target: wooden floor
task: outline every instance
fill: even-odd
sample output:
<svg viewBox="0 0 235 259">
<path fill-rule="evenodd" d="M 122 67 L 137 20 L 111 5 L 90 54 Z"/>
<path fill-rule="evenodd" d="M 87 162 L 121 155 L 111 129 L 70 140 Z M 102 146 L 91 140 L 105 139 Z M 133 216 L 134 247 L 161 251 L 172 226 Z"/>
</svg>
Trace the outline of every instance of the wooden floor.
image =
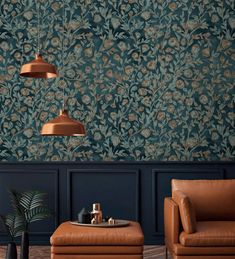
<svg viewBox="0 0 235 259">
<path fill-rule="evenodd" d="M 164 259 L 165 257 L 165 247 L 163 246 L 145 246 L 144 251 L 144 259 Z M 50 247 L 46 246 L 34 246 L 30 247 L 30 259 L 50 259 Z M 6 248 L 7 247 L 0 246 L 0 258 L 5 258 Z"/>
</svg>

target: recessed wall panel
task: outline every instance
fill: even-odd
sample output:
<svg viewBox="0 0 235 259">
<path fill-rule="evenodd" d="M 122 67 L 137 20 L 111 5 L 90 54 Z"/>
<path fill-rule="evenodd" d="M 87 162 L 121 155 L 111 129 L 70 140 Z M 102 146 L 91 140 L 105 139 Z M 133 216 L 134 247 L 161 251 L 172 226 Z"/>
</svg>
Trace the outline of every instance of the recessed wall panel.
<svg viewBox="0 0 235 259">
<path fill-rule="evenodd" d="M 35 222 L 30 225 L 30 233 L 34 235 L 43 235 L 47 234 L 52 233 L 57 226 L 58 222 L 58 170 L 28 170 L 24 171 L 16 170 L 0 170 L 0 204 L 4 204 L 4 206 L 0 206 L 0 214 L 5 215 L 12 212 L 12 208 L 10 204 L 9 190 L 15 190 L 20 192 L 34 190 L 39 190 L 47 194 L 45 197 L 45 201 L 47 205 L 50 209 L 53 214 L 51 218 L 40 221 Z M 4 233 L 2 229 L 0 234 Z"/>
<path fill-rule="evenodd" d="M 77 219 L 77 213 L 84 207 L 91 211 L 93 203 L 97 202 L 101 203 L 104 216 L 111 216 L 117 219 L 119 218 L 124 219 L 135 220 L 139 220 L 139 175 L 138 171 L 122 170 L 118 171 L 110 169 L 111 170 L 68 170 L 68 179 L 69 195 L 68 200 L 70 216 L 73 220 Z"/>
</svg>

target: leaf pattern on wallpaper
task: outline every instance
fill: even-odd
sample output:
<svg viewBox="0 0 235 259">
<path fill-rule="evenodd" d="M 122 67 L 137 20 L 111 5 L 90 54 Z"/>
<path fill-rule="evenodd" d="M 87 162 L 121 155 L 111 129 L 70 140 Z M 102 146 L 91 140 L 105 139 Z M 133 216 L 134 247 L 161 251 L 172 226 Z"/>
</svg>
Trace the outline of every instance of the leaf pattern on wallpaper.
<svg viewBox="0 0 235 259">
<path fill-rule="evenodd" d="M 0 96 L 1 100 L 0 121 L 0 153 L 1 161 L 46 160 L 44 161 L 66 160 L 234 160 L 235 154 L 234 110 L 235 88 L 235 5 L 233 0 L 200 0 L 196 1 L 184 0 L 177 1 L 161 0 L 76 0 L 66 1 L 65 70 L 65 79 L 36 80 L 20 78 L 19 71 L 21 64 L 33 59 L 36 50 L 37 34 L 37 18 L 35 0 L 2 0 L 0 8 Z M 62 18 L 62 1 L 41 0 L 42 53 L 47 61 L 54 64 L 61 70 L 62 58 L 61 43 L 63 35 Z M 69 112 L 72 116 L 85 124 L 87 131 L 87 136 L 83 138 L 69 137 L 42 137 L 38 134 L 44 122 L 57 116 L 61 103 L 63 86 L 65 87 Z"/>
</svg>

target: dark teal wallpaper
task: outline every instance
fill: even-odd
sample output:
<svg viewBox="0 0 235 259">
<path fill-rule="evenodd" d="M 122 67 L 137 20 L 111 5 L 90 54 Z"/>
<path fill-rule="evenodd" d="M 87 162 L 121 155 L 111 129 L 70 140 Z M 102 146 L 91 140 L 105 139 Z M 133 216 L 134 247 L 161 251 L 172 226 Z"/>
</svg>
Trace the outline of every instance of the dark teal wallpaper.
<svg viewBox="0 0 235 259">
<path fill-rule="evenodd" d="M 65 79 L 36 80 L 20 78 L 19 73 L 21 64 L 33 59 L 36 50 L 37 28 L 36 0 L 1 0 L 0 21 L 0 155 L 1 161 L 45 160 L 43 161 L 66 160 L 234 160 L 235 154 L 234 108 L 235 92 L 235 0 L 181 0 L 177 1 L 161 0 L 66 0 Z M 56 65 L 60 72 L 62 63 L 62 1 L 41 0 L 42 40 L 43 55 L 46 60 Z M 86 124 L 87 136 L 83 138 L 75 137 L 40 137 L 39 132 L 43 123 L 57 115 L 61 106 L 63 85 L 68 99 L 68 108 L 72 116 Z"/>
</svg>

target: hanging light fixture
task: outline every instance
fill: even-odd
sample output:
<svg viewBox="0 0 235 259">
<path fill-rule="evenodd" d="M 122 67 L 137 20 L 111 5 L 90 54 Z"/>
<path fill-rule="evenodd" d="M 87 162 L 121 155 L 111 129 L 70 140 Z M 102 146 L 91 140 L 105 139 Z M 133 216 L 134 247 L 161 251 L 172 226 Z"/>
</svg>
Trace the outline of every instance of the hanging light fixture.
<svg viewBox="0 0 235 259">
<path fill-rule="evenodd" d="M 37 43 L 38 47 L 37 52 L 35 59 L 27 63 L 22 66 L 20 72 L 20 76 L 26 77 L 37 78 L 52 78 L 57 77 L 57 72 L 55 66 L 50 64 L 43 60 L 42 56 L 40 53 L 40 16 L 39 18 L 40 4 L 38 0 L 38 5 L 37 16 L 38 20 L 37 29 L 37 38 L 38 36 Z"/>
<path fill-rule="evenodd" d="M 41 131 L 41 135 L 46 136 L 85 136 L 85 130 L 84 125 L 80 122 L 70 118 L 68 114 L 68 112 L 65 108 L 65 85 L 63 84 L 63 107 L 60 111 L 60 112 L 59 116 L 52 120 L 51 120 L 44 124 Z M 63 30 L 62 51 L 62 77 L 64 81 L 64 47 L 65 27 L 65 1 L 63 1 Z"/>
<path fill-rule="evenodd" d="M 41 135 L 46 136 L 84 136 L 85 134 L 85 129 L 82 123 L 79 122 L 70 118 L 68 114 L 67 110 L 61 109 L 60 112 L 59 116 L 52 120 L 44 124 L 41 131 Z"/>
</svg>

